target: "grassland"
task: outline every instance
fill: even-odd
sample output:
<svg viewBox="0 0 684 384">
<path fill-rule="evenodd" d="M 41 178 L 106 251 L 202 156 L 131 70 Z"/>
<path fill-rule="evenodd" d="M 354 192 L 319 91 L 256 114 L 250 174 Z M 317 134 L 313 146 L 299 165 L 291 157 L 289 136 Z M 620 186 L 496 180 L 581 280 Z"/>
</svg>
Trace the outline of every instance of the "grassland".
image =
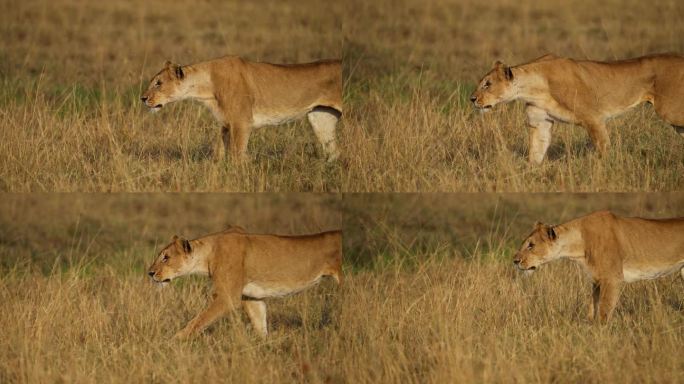
<svg viewBox="0 0 684 384">
<path fill-rule="evenodd" d="M 335 191 L 340 189 L 340 164 L 327 165 L 309 125 L 303 121 L 272 129 L 257 130 L 250 141 L 251 162 L 243 166 L 215 161 L 213 147 L 219 139 L 219 127 L 209 112 L 200 105 L 188 102 L 171 105 L 156 116 L 147 112 L 139 100 L 140 92 L 167 59 L 186 64 L 231 54 L 254 60 L 289 63 L 341 57 L 341 5 L 311 1 L 270 2 L 266 1 L 231 1 L 170 2 L 157 0 L 141 2 L 126 0 L 103 2 L 29 0 L 0 3 L 0 137 L 0 190 L 17 192 L 36 191 Z"/>
<path fill-rule="evenodd" d="M 457 194 L 401 195 L 349 195 L 342 200 L 334 195 L 119 195 L 7 195 L 0 203 L 0 299 L 4 305 L 0 320 L 0 382 L 184 382 L 193 381 L 260 382 L 421 382 L 679 382 L 683 380 L 684 281 L 677 276 L 626 286 L 613 323 L 596 327 L 585 320 L 588 283 L 579 269 L 570 263 L 550 264 L 528 279 L 518 276 L 510 266 L 510 254 L 536 219 L 558 222 L 597 209 L 610 208 L 620 213 L 656 217 L 684 215 L 683 194 L 551 195 L 485 195 Z M 241 224 L 250 230 L 295 233 L 345 227 L 346 284 L 340 288 L 328 282 L 296 296 L 268 302 L 271 337 L 262 341 L 250 330 L 243 313 L 224 320 L 193 341 L 176 343 L 169 337 L 205 305 L 209 287 L 206 278 L 187 278 L 159 291 L 144 278 L 144 268 L 173 233 L 194 236 L 229 224 Z"/>
<path fill-rule="evenodd" d="M 229 2 L 169 3 L 156 0 L 141 3 L 125 0 L 104 3 L 33 0 L 0 4 L 0 123 L 0 191 L 409 191 L 674 191 L 684 187 L 684 144 L 675 131 L 658 119 L 650 107 L 642 106 L 609 122 L 613 144 L 610 154 L 601 160 L 594 154 L 584 129 L 559 123 L 546 161 L 541 167 L 526 164 L 527 133 L 521 104 L 503 106 L 486 116 L 475 113 L 466 100 L 477 81 L 497 58 L 515 65 L 548 52 L 579 58 L 616 59 L 663 51 L 684 52 L 682 43 L 684 7 L 680 2 L 665 0 L 650 2 L 610 0 L 599 4 L 586 0 L 554 1 L 420 1 L 414 0 L 334 3 L 308 2 Z M 308 123 L 300 121 L 279 128 L 256 130 L 250 142 L 251 161 L 243 166 L 213 160 L 219 126 L 202 106 L 188 102 L 173 105 L 156 115 L 148 114 L 138 100 L 141 89 L 167 58 L 187 64 L 225 54 L 238 54 L 254 60 L 296 62 L 335 57 L 344 57 L 345 116 L 338 132 L 343 158 L 335 164 L 326 164 Z"/>
<path fill-rule="evenodd" d="M 597 2 L 585 0 L 554 1 L 534 0 L 517 1 L 497 0 L 483 2 L 474 0 L 440 1 L 401 0 L 397 1 L 352 1 L 345 14 L 343 26 L 345 66 L 349 79 L 345 89 L 346 113 L 345 135 L 349 166 L 342 175 L 344 191 L 585 191 L 680 191 L 684 183 L 684 141 L 647 106 L 637 108 L 609 122 L 612 141 L 610 153 L 602 160 L 595 155 L 585 131 L 575 126 L 557 123 L 547 161 L 541 167 L 526 164 L 528 133 L 521 103 L 498 107 L 493 113 L 482 115 L 471 109 L 468 97 L 481 77 L 490 70 L 494 61 L 500 59 L 510 64 L 520 64 L 549 52 L 578 59 L 613 60 L 660 52 L 684 52 L 684 27 L 680 21 L 684 15 L 684 4 L 678 1 L 656 0 L 651 2 L 612 0 Z"/>
</svg>

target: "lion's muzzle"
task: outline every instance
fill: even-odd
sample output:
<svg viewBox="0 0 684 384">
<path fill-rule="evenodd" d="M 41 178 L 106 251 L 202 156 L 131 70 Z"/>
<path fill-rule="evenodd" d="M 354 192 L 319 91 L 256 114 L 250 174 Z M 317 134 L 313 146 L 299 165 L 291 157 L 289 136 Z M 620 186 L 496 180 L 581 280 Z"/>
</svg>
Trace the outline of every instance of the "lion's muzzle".
<svg viewBox="0 0 684 384">
<path fill-rule="evenodd" d="M 494 107 L 491 105 L 484 105 L 480 100 L 478 96 L 474 95 L 470 96 L 470 100 L 475 108 L 482 111 L 488 111 L 492 109 Z"/>
<path fill-rule="evenodd" d="M 155 112 L 162 108 L 163 106 L 164 105 L 157 103 L 159 104 L 154 105 L 150 103 L 154 102 L 148 97 L 146 96 L 141 96 L 140 99 L 144 104 L 147 107 L 152 111 Z"/>
</svg>

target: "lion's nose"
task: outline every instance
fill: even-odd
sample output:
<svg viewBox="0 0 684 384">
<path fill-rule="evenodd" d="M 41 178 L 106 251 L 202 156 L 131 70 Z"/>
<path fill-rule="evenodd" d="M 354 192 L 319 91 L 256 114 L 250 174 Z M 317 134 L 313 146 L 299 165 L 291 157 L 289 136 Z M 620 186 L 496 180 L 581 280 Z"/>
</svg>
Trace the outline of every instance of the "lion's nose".
<svg viewBox="0 0 684 384">
<path fill-rule="evenodd" d="M 477 101 L 477 97 L 473 95 L 473 96 L 470 97 L 470 101 L 473 102 L 473 103 Z"/>
<path fill-rule="evenodd" d="M 153 271 L 149 271 L 148 274 L 151 278 L 152 277 L 155 275 L 155 272 Z"/>
<path fill-rule="evenodd" d="M 146 102 L 148 98 L 149 97 L 143 96 L 140 98 L 142 102 Z"/>
</svg>

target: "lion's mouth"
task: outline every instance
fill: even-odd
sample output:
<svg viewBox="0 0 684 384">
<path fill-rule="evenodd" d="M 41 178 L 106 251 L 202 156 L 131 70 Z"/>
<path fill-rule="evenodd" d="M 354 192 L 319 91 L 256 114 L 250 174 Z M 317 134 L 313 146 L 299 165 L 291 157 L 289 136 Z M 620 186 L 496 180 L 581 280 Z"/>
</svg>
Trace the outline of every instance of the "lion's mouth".
<svg viewBox="0 0 684 384">
<path fill-rule="evenodd" d="M 480 105 L 476 103 L 474 103 L 475 108 L 481 112 L 489 112 L 493 109 L 493 105 Z"/>
<path fill-rule="evenodd" d="M 169 278 L 163 280 L 160 282 L 164 283 L 168 283 L 172 280 Z"/>
<path fill-rule="evenodd" d="M 149 110 L 152 112 L 156 112 L 160 110 L 163 106 L 162 104 L 157 104 L 153 106 L 148 105 Z"/>
</svg>

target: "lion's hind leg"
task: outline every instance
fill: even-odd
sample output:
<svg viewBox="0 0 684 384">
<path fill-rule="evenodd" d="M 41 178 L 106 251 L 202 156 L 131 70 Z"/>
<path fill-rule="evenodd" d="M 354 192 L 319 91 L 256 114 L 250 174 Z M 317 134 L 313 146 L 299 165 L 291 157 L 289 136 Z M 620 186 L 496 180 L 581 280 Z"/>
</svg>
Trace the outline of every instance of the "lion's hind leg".
<svg viewBox="0 0 684 384">
<path fill-rule="evenodd" d="M 684 126 L 675 126 L 677 125 L 673 126 L 676 131 L 680 136 L 684 137 Z"/>
<path fill-rule="evenodd" d="M 344 281 L 344 277 L 342 272 L 341 267 L 339 267 L 332 270 L 328 273 L 336 282 L 338 285 L 342 285 Z"/>
<path fill-rule="evenodd" d="M 681 96 L 675 95 L 658 94 L 652 103 L 657 114 L 665 121 L 673 127 L 678 134 L 684 137 L 684 111 L 681 107 Z"/>
<path fill-rule="evenodd" d="M 268 333 L 267 326 L 267 316 L 266 303 L 262 300 L 257 300 L 250 299 L 246 300 L 243 300 L 243 306 L 248 315 L 249 319 L 257 333 L 262 337 L 266 337 Z"/>
<path fill-rule="evenodd" d="M 323 147 L 328 161 L 335 161 L 339 156 L 339 151 L 337 147 L 336 135 L 335 134 L 336 125 L 341 115 L 340 112 L 333 108 L 325 107 L 317 107 L 307 114 L 307 117 L 312 127 L 317 138 Z"/>
</svg>

